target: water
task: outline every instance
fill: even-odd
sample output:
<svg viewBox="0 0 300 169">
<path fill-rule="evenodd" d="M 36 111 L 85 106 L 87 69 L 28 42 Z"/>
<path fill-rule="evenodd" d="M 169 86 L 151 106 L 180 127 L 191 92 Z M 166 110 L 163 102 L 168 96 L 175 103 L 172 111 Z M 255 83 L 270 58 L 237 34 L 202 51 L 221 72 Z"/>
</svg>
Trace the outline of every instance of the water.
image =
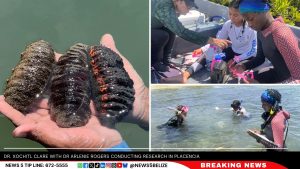
<svg viewBox="0 0 300 169">
<path fill-rule="evenodd" d="M 148 63 L 149 43 L 149 0 L 91 0 L 87 1 L 81 0 L 58 0 L 54 1 L 44 0 L 0 0 L 0 20 L 1 26 L 0 37 L 0 93 L 2 95 L 5 81 L 11 73 L 11 69 L 16 65 L 20 58 L 20 52 L 23 51 L 26 45 L 38 39 L 43 39 L 50 42 L 56 50 L 61 53 L 65 51 L 72 45 L 78 42 L 90 44 L 98 44 L 101 36 L 106 33 L 112 34 L 119 50 L 131 63 L 143 80 L 148 86 L 149 74 Z M 0 115 L 0 152 L 5 147 L 44 147 L 34 142 L 26 139 L 17 139 L 12 137 L 11 132 L 15 128 L 10 121 Z M 147 148 L 149 143 L 148 138 L 148 132 L 141 129 L 133 124 L 121 123 L 117 126 L 123 138 L 127 141 L 130 147 L 139 148 Z"/>
<path fill-rule="evenodd" d="M 151 148 L 176 148 L 188 150 L 192 150 L 192 148 L 200 148 L 204 151 L 210 151 L 214 150 L 223 151 L 264 151 L 262 145 L 258 143 L 246 133 L 247 129 L 259 128 L 263 121 L 260 116 L 263 111 L 261 107 L 260 95 L 266 88 L 277 88 L 282 95 L 282 107 L 291 113 L 291 118 L 289 121 L 289 130 L 286 143 L 290 151 L 300 151 L 300 125 L 299 121 L 300 119 L 299 104 L 300 98 L 299 94 L 300 90 L 300 86 L 228 86 L 200 86 L 196 87 L 192 86 L 188 87 L 170 86 L 159 86 L 152 89 L 151 141 Z M 157 126 L 166 122 L 173 115 L 172 111 L 167 109 L 167 107 L 174 107 L 179 104 L 188 105 L 190 108 L 185 126 L 178 128 L 171 128 L 157 129 Z M 243 100 L 242 104 L 251 115 L 251 119 L 242 119 L 237 117 L 233 117 L 230 109 L 230 105 L 234 99 Z"/>
</svg>

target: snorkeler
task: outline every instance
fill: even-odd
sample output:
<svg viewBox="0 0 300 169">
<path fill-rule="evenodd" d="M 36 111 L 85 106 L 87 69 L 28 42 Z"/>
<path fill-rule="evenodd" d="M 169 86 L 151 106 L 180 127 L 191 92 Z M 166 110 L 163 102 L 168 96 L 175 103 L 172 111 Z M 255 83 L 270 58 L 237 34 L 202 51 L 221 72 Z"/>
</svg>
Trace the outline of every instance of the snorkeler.
<svg viewBox="0 0 300 169">
<path fill-rule="evenodd" d="M 233 115 L 236 116 L 246 117 L 249 118 L 250 116 L 250 115 L 246 110 L 245 108 L 241 106 L 241 102 L 243 101 L 236 100 L 235 99 L 231 105 L 232 109 L 231 110 L 233 111 Z"/>
</svg>

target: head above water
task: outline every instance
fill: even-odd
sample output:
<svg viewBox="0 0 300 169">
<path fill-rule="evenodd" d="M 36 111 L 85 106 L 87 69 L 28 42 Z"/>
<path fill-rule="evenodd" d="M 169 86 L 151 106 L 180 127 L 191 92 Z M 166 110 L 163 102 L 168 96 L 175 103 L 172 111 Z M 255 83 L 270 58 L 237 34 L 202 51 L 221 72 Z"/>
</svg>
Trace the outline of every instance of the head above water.
<svg viewBox="0 0 300 169">
<path fill-rule="evenodd" d="M 274 107 L 276 110 L 278 106 L 278 105 L 281 101 L 281 95 L 277 90 L 273 89 L 268 89 L 264 91 L 261 96 L 262 108 L 267 112 L 268 112 Z"/>
<path fill-rule="evenodd" d="M 241 103 L 239 100 L 234 100 L 232 104 L 231 103 L 231 107 L 235 110 L 240 109 Z"/>
<path fill-rule="evenodd" d="M 182 15 L 186 15 L 188 13 L 190 9 L 194 7 L 194 8 L 198 9 L 198 8 L 195 3 L 194 0 L 173 0 L 174 5 L 177 12 Z"/>
<path fill-rule="evenodd" d="M 240 12 L 239 11 L 239 2 L 241 1 L 237 0 L 232 0 L 229 5 L 229 17 L 232 23 L 237 26 L 241 26 L 241 25 L 245 24 L 244 19 Z"/>
<path fill-rule="evenodd" d="M 271 6 L 269 2 L 269 0 L 240 0 L 239 6 L 239 10 L 241 14 L 242 14 L 244 18 L 248 23 L 249 27 L 257 31 L 261 31 L 265 29 L 272 23 L 273 19 L 273 18 L 270 12 Z"/>
</svg>

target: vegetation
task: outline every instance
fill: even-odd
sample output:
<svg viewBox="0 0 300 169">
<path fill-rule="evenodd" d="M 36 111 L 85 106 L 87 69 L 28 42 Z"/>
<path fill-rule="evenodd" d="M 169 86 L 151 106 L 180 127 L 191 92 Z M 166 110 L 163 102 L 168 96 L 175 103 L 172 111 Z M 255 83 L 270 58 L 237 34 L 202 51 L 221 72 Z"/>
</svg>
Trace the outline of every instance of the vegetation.
<svg viewBox="0 0 300 169">
<path fill-rule="evenodd" d="M 286 23 L 291 25 L 300 24 L 300 0 L 269 0 L 271 1 L 271 5 L 272 7 L 271 12 L 274 17 L 282 16 L 285 22 Z M 220 4 L 226 6 L 228 6 L 231 0 L 209 0 L 212 2 Z M 296 26 L 300 26 L 300 25 L 298 25 Z"/>
<path fill-rule="evenodd" d="M 272 4 L 272 9 L 271 11 L 273 16 L 277 17 L 278 16 L 282 16 L 285 22 L 286 23 L 291 25 L 295 25 L 296 22 L 300 22 L 300 20 L 296 20 L 300 18 L 300 13 L 297 7 L 290 5 L 293 4 L 293 1 L 289 0 L 271 0 Z"/>
</svg>

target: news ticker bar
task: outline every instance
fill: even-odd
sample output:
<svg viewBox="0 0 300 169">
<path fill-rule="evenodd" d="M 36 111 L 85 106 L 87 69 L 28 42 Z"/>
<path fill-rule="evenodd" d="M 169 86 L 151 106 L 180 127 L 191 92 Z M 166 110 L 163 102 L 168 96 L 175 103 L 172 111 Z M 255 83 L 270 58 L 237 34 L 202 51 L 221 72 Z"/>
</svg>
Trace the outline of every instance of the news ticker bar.
<svg viewBox="0 0 300 169">
<path fill-rule="evenodd" d="M 33 161 L 37 160 L 52 161 L 63 161 L 92 160 L 131 160 L 136 161 L 143 160 L 143 161 L 160 160 L 220 160 L 266 160 L 270 161 L 286 163 L 290 162 L 295 157 L 299 156 L 300 152 L 282 152 L 278 153 L 264 152 L 91 152 L 87 153 L 81 152 L 60 152 L 53 151 L 49 152 L 0 152 L 0 161 Z"/>
<path fill-rule="evenodd" d="M 5 162 L 0 162 L 0 168 L 3 169 L 7 168 L 12 169 L 26 169 L 39 168 L 44 169 L 48 168 L 67 169 L 100 168 L 115 168 L 146 169 L 275 169 L 273 168 L 280 169 L 288 169 L 284 166 L 273 162 L 265 161 L 153 161 L 149 162 L 141 161 L 90 161 L 66 162 L 52 161 L 51 162 L 47 161 L 33 162 L 23 162 L 7 161 Z"/>
</svg>

